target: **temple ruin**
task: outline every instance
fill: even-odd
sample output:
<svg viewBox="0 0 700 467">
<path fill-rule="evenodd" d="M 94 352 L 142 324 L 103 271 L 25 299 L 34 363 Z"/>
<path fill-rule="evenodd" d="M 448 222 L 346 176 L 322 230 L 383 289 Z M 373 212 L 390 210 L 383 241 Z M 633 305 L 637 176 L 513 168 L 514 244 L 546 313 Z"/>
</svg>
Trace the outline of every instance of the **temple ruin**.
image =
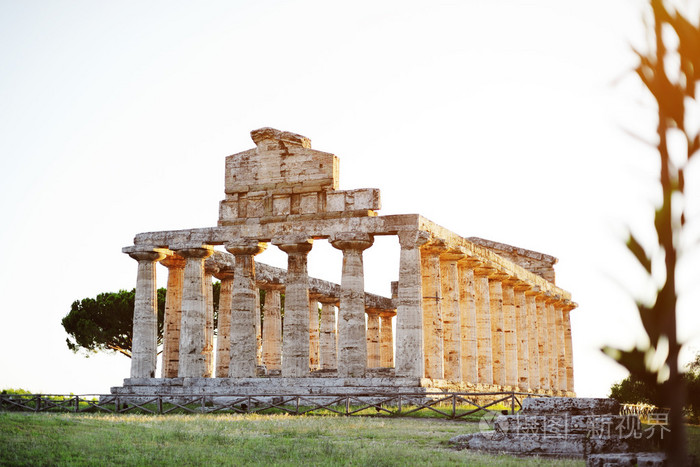
<svg viewBox="0 0 700 467">
<path fill-rule="evenodd" d="M 225 199 L 221 202 L 217 227 L 142 233 L 123 251 L 138 262 L 130 378 L 111 392 L 126 395 L 171 394 L 257 394 L 347 394 L 356 393 L 514 390 L 564 396 L 575 395 L 570 314 L 576 306 L 569 293 L 555 286 L 555 257 L 478 238 L 465 238 L 416 214 L 379 216 L 379 189 L 338 190 L 338 157 L 313 149 L 307 137 L 266 127 L 251 132 L 255 148 L 226 157 Z M 375 236 L 394 236 L 401 246 L 391 298 L 364 293 L 363 251 L 372 247 Z M 307 255 L 317 239 L 326 239 L 343 254 L 341 285 L 308 277 Z M 161 375 L 156 377 L 157 341 L 156 272 L 159 263 L 167 269 L 168 275 Z M 271 244 L 288 254 L 287 270 L 264 265 L 253 259 Z M 221 280 L 218 329 L 214 329 L 212 277 Z M 280 295 L 284 293 L 284 319 L 281 315 Z M 259 289 L 266 291 L 261 304 Z"/>
</svg>

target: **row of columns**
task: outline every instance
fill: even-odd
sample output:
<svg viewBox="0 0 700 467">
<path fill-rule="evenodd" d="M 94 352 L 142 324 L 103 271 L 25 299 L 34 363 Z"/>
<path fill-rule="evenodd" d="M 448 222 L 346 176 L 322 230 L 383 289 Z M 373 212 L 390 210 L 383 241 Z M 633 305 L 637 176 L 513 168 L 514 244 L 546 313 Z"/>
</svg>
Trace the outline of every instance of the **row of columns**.
<svg viewBox="0 0 700 467">
<path fill-rule="evenodd" d="M 271 289 L 265 301 L 265 327 L 261 336 L 253 257 L 264 250 L 265 244 L 254 241 L 225 244 L 226 249 L 236 257 L 232 276 L 222 276 L 222 305 L 230 298 L 231 318 L 220 315 L 216 377 L 255 377 L 257 361 L 287 377 L 306 376 L 310 369 L 332 370 L 335 363 L 339 377 L 364 376 L 368 367 L 395 367 L 396 376 L 441 379 L 535 390 L 573 391 L 573 367 L 569 313 L 576 305 L 541 290 L 536 286 L 500 272 L 485 260 L 473 258 L 459 248 L 450 248 L 444 241 L 432 240 L 428 232 L 399 230 L 400 256 L 396 319 L 396 354 L 391 326 L 392 312 L 365 309 L 362 252 L 374 243 L 371 235 L 353 233 L 334 235 L 329 242 L 344 253 L 337 330 L 333 329 L 334 304 L 322 302 L 319 324 L 317 298 L 309 295 L 307 259 L 313 240 L 304 238 L 273 239 L 273 243 L 288 255 L 284 328 L 279 319 L 279 292 Z M 173 248 L 181 260 L 156 251 L 138 251 L 134 248 L 124 250 L 139 262 L 134 321 L 134 351 L 132 359 L 132 377 L 153 377 L 155 370 L 155 262 L 162 260 L 170 271 L 166 309 L 177 309 L 179 300 L 170 293 L 182 282 L 181 319 L 166 317 L 165 351 L 179 345 L 179 358 L 164 358 L 164 375 L 171 376 L 176 366 L 178 376 L 211 376 L 213 371 L 210 354 L 213 325 L 209 325 L 203 261 L 213 251 L 208 246 L 193 248 Z"/>
<path fill-rule="evenodd" d="M 368 367 L 393 364 L 393 334 L 390 314 L 382 310 L 368 310 L 370 333 L 365 326 L 364 278 L 362 251 L 374 243 L 370 235 L 340 234 L 331 239 L 331 244 L 343 252 L 343 265 L 337 329 L 333 301 L 324 301 L 322 297 L 310 296 L 307 269 L 307 255 L 312 246 L 312 240 L 304 238 L 285 238 L 272 242 L 289 255 L 285 287 L 285 309 L 284 330 L 281 323 L 279 290 L 270 290 L 266 296 L 264 336 L 261 332 L 259 297 L 255 282 L 254 256 L 262 252 L 267 245 L 256 241 L 226 243 L 225 247 L 235 257 L 233 271 L 220 271 L 221 291 L 216 365 L 214 369 L 214 353 L 213 296 L 211 288 L 212 272 L 205 270 L 203 261 L 214 252 L 210 246 L 173 248 L 175 255 L 159 251 L 138 251 L 135 247 L 124 250 L 139 262 L 134 319 L 134 336 L 131 377 L 155 377 L 156 334 L 155 263 L 160 260 L 169 269 L 164 337 L 163 377 L 251 377 L 256 375 L 256 366 L 261 363 L 287 377 L 308 376 L 310 369 L 337 369 L 339 376 L 363 376 Z M 317 302 L 322 299 L 322 318 L 320 323 Z M 375 317 L 381 319 L 382 327 L 374 329 Z"/>
<path fill-rule="evenodd" d="M 423 346 L 423 363 L 415 360 L 397 363 L 397 368 L 432 378 L 534 390 L 573 391 L 573 364 L 569 313 L 575 306 L 571 302 L 541 291 L 537 286 L 519 280 L 467 255 L 459 248 L 450 248 L 441 240 L 428 241 L 427 237 L 405 235 L 401 239 L 401 272 L 412 277 L 399 277 L 399 315 L 419 315 L 422 310 Z M 397 324 L 397 332 L 416 332 L 403 327 L 400 320 Z M 406 339 L 397 334 L 397 342 Z M 397 351 L 397 359 L 404 354 Z"/>
</svg>

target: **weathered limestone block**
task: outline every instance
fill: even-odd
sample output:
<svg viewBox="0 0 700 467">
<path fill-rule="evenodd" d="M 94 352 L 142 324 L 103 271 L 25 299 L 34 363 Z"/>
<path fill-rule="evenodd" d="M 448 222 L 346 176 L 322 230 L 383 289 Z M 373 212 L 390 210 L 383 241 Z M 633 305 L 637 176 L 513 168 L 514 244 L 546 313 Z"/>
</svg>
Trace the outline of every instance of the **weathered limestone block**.
<svg viewBox="0 0 700 467">
<path fill-rule="evenodd" d="M 384 368 L 390 368 L 394 367 L 393 342 L 393 331 L 392 320 L 396 313 L 392 311 L 382 311 L 379 315 L 381 320 L 380 323 L 380 366 Z"/>
<path fill-rule="evenodd" d="M 462 381 L 461 335 L 461 321 L 458 268 L 458 263 L 465 255 L 457 249 L 453 249 L 440 256 L 441 287 L 443 300 L 442 305 L 443 326 L 444 378 L 453 381 Z"/>
<path fill-rule="evenodd" d="M 502 281 L 505 278 L 500 273 L 494 273 L 489 278 L 489 298 L 491 317 L 492 349 L 493 383 L 504 387 L 506 383 L 505 360 L 505 346 L 504 323 L 503 304 Z"/>
<path fill-rule="evenodd" d="M 182 302 L 182 290 L 184 277 L 185 259 L 178 256 L 170 255 L 161 260 L 161 263 L 168 268 L 168 280 L 167 284 L 163 338 L 162 367 L 162 378 L 173 378 L 178 376 L 179 348 Z"/>
<path fill-rule="evenodd" d="M 281 349 L 282 342 L 281 335 L 282 326 L 281 319 L 280 291 L 277 289 L 267 289 L 265 295 L 264 310 L 265 324 L 263 328 L 263 346 L 262 357 L 263 363 L 268 371 L 281 371 L 282 366 Z"/>
<path fill-rule="evenodd" d="M 536 398 L 526 398 L 522 403 L 522 413 L 542 415 L 555 414 L 584 415 L 599 415 L 618 414 L 620 410 L 620 403 L 614 399 L 606 398 L 580 398 L 558 397 L 538 397 Z"/>
<path fill-rule="evenodd" d="M 139 251 L 135 249 L 124 248 L 124 252 L 134 259 L 138 261 L 137 282 L 135 297 L 131 367 L 131 377 L 155 377 L 157 344 L 157 312 L 156 279 L 156 262 L 164 258 L 166 254 L 156 251 Z"/>
<path fill-rule="evenodd" d="M 206 324 L 207 303 L 204 279 L 204 259 L 212 254 L 213 248 L 204 245 L 197 247 L 190 247 L 176 248 L 177 254 L 186 259 L 183 288 L 181 332 L 180 339 L 178 377 L 203 377 L 206 373 L 205 358 L 204 353 L 206 342 L 205 330 Z"/>
<path fill-rule="evenodd" d="M 326 192 L 326 212 L 350 212 L 354 211 L 363 212 L 372 211 L 381 209 L 380 192 L 378 189 L 370 188 L 361 189 L 342 191 L 330 191 Z"/>
<path fill-rule="evenodd" d="M 460 312 L 461 342 L 462 380 L 466 382 L 476 383 L 478 381 L 477 362 L 477 343 L 476 308 L 474 296 L 474 273 L 468 262 L 462 261 L 458 263 Z"/>
<path fill-rule="evenodd" d="M 442 305 L 442 293 L 440 263 L 440 255 L 447 250 L 444 241 L 438 239 L 421 247 L 422 290 L 423 294 L 423 328 L 425 368 L 425 377 L 433 379 L 444 379 L 444 347 Z"/>
<path fill-rule="evenodd" d="M 494 421 L 494 429 L 501 432 L 518 434 L 535 433 L 541 433 L 545 435 L 558 436 L 573 434 L 595 436 L 612 436 L 616 435 L 623 436 L 633 433 L 642 432 L 642 427 L 639 419 L 636 415 L 594 414 L 573 415 L 562 413 L 540 415 L 528 414 L 523 413 L 518 415 L 501 415 Z"/>
<path fill-rule="evenodd" d="M 230 347 L 229 377 L 234 378 L 252 377 L 256 375 L 257 353 L 256 320 L 256 302 L 257 288 L 255 284 L 255 269 L 254 256 L 265 250 L 266 244 L 254 240 L 230 242 L 225 245 L 226 249 L 235 256 L 234 280 L 233 285 L 230 339 L 232 343 Z"/>
<path fill-rule="evenodd" d="M 559 261 L 555 257 L 541 253 L 517 247 L 476 237 L 469 237 L 469 241 L 485 247 L 497 253 L 497 254 L 542 277 L 553 284 L 555 283 L 555 276 L 554 265 Z"/>
<path fill-rule="evenodd" d="M 288 263 L 285 293 L 285 316 L 283 324 L 283 343 L 282 377 L 294 377 L 307 376 L 309 372 L 309 280 L 307 270 L 307 256 L 312 247 L 312 239 L 297 237 L 274 238 L 272 242 L 288 255 Z"/>
<path fill-rule="evenodd" d="M 339 233 L 330 238 L 331 245 L 343 252 L 343 260 L 340 303 L 338 325 L 338 375 L 342 377 L 361 377 L 365 375 L 367 360 L 364 290 L 364 272 L 362 256 L 363 251 L 373 245 L 373 236 L 354 233 Z"/>
<path fill-rule="evenodd" d="M 398 297 L 399 303 L 396 316 L 396 376 L 423 378 L 424 373 L 423 346 L 423 295 L 421 283 L 421 271 L 420 246 L 424 244 L 430 239 L 430 234 L 417 230 L 413 232 L 399 232 L 398 236 L 401 247 L 401 252 L 399 258 L 399 274 Z"/>
<path fill-rule="evenodd" d="M 218 328 L 217 343 L 216 366 L 216 378 L 222 378 L 228 377 L 229 372 L 230 352 L 231 341 L 230 340 L 231 324 L 233 281 L 234 273 L 232 269 L 227 269 L 218 271 L 216 276 L 221 282 L 218 316 Z"/>
</svg>

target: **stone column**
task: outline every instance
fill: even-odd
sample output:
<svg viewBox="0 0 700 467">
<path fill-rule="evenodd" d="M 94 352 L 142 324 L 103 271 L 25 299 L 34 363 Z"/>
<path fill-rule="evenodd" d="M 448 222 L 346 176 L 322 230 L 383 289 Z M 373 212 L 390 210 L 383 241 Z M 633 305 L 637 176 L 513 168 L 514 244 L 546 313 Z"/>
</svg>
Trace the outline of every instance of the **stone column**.
<svg viewBox="0 0 700 467">
<path fill-rule="evenodd" d="M 436 240 L 428 244 L 424 245 L 421 250 L 422 287 L 423 293 L 423 313 L 425 373 L 425 378 L 438 379 L 444 379 L 444 347 L 442 305 L 442 293 L 440 267 L 440 255 L 446 251 L 444 241 Z"/>
<path fill-rule="evenodd" d="M 507 279 L 502 282 L 505 344 L 505 381 L 507 386 L 514 388 L 518 386 L 518 366 L 517 341 L 515 308 L 514 285 L 518 280 Z"/>
<path fill-rule="evenodd" d="M 517 343 L 517 362 L 518 386 L 522 391 L 532 389 L 529 378 L 530 371 L 529 364 L 529 333 L 532 328 L 529 329 L 527 313 L 527 299 L 525 294 L 530 288 L 525 282 L 519 282 L 514 285 L 514 296 Z"/>
<path fill-rule="evenodd" d="M 392 318 L 397 314 L 393 311 L 387 311 L 385 310 L 379 313 L 380 319 L 380 367 L 387 368 L 394 367 L 393 331 L 392 322 Z"/>
<path fill-rule="evenodd" d="M 216 364 L 216 378 L 227 378 L 229 373 L 231 317 L 232 305 L 233 283 L 234 273 L 232 269 L 227 269 L 219 271 L 216 277 L 221 281 L 218 316 L 218 326 Z"/>
<path fill-rule="evenodd" d="M 262 342 L 261 309 L 260 290 L 256 285 L 255 290 L 255 322 L 256 344 L 256 366 L 262 366 Z"/>
<path fill-rule="evenodd" d="M 213 285 L 212 279 L 213 275 L 216 271 L 215 268 L 208 268 L 205 260 L 205 269 L 204 282 L 206 298 L 207 308 L 205 324 L 205 346 L 203 351 L 205 359 L 205 372 L 204 377 L 212 377 L 214 373 L 214 308 Z"/>
<path fill-rule="evenodd" d="M 265 294 L 264 311 L 265 322 L 263 329 L 263 339 L 262 360 L 269 373 L 281 371 L 282 367 L 281 348 L 282 341 L 281 336 L 282 325 L 281 318 L 281 300 L 280 291 L 276 289 L 267 289 Z"/>
<path fill-rule="evenodd" d="M 535 296 L 537 315 L 538 351 L 539 369 L 539 389 L 547 391 L 551 389 L 549 378 L 550 368 L 549 353 L 548 330 L 549 326 L 546 309 L 545 296 L 540 293 Z"/>
<path fill-rule="evenodd" d="M 367 323 L 367 331 L 366 335 L 367 347 L 367 368 L 376 368 L 380 367 L 380 321 L 379 310 L 369 308 L 366 309 Z"/>
<path fill-rule="evenodd" d="M 503 304 L 502 281 L 506 277 L 502 274 L 496 273 L 489 277 L 489 288 L 491 319 L 493 371 L 494 384 L 501 386 L 506 386 L 505 369 L 505 342 L 504 327 Z"/>
<path fill-rule="evenodd" d="M 476 383 L 478 381 L 477 362 L 477 346 L 476 307 L 474 297 L 474 273 L 473 269 L 474 264 L 472 260 L 468 260 L 458 262 L 459 284 L 460 314 L 461 336 L 461 356 L 462 380 L 466 382 Z"/>
<path fill-rule="evenodd" d="M 557 352 L 556 356 L 557 362 L 557 389 L 562 392 L 562 396 L 567 390 L 566 360 L 565 337 L 565 333 L 563 319 L 563 305 L 562 300 L 558 300 L 553 303 L 553 307 L 555 319 L 557 346 Z"/>
<path fill-rule="evenodd" d="M 576 304 L 568 300 L 564 302 L 563 311 L 563 318 L 564 340 L 566 363 L 566 375 L 567 391 L 574 393 L 574 376 L 572 342 L 570 315 L 570 311 L 576 308 Z"/>
<path fill-rule="evenodd" d="M 133 320 L 131 370 L 130 374 L 131 378 L 154 378 L 156 369 L 157 345 L 157 326 L 158 316 L 156 282 L 156 262 L 164 258 L 165 254 L 154 250 L 140 251 L 133 247 L 127 247 L 123 251 L 138 262 L 137 279 Z"/>
<path fill-rule="evenodd" d="M 540 375 L 540 361 L 539 357 L 540 353 L 539 332 L 540 323 L 538 317 L 536 302 L 536 296 L 539 295 L 539 289 L 536 287 L 532 287 L 525 291 L 525 297 L 527 320 L 527 327 L 529 331 L 528 336 L 528 361 L 527 365 L 528 369 L 529 385 L 531 390 L 542 389 Z"/>
<path fill-rule="evenodd" d="M 164 331 L 162 359 L 162 370 L 161 377 L 166 378 L 173 378 L 178 376 L 179 345 L 180 337 L 180 329 L 182 302 L 182 290 L 184 277 L 185 259 L 178 256 L 170 255 L 161 260 L 161 263 L 168 268 L 168 277 L 165 308 Z"/>
<path fill-rule="evenodd" d="M 337 370 L 337 340 L 336 327 L 335 300 L 330 301 L 321 297 L 322 309 L 321 317 L 320 356 L 320 365 L 322 370 Z"/>
<path fill-rule="evenodd" d="M 338 342 L 339 346 L 338 365 L 338 377 L 364 377 L 367 361 L 364 291 L 364 276 L 362 252 L 373 244 L 373 237 L 367 234 L 349 233 L 339 233 L 330 238 L 331 245 L 343 251 L 343 264 L 342 271 L 340 304 L 338 324 Z"/>
<path fill-rule="evenodd" d="M 445 253 L 440 257 L 441 263 L 441 287 L 443 300 L 442 304 L 444 353 L 444 378 L 451 381 L 462 381 L 461 332 L 461 318 L 459 284 L 458 261 L 465 257 L 461 251 L 453 249 Z"/>
<path fill-rule="evenodd" d="M 319 359 L 319 338 L 320 332 L 318 302 L 318 296 L 311 296 L 309 302 L 309 366 L 312 371 L 320 368 Z"/>
<path fill-rule="evenodd" d="M 548 375 L 549 379 L 549 386 L 551 390 L 556 392 L 559 388 L 558 373 L 558 362 L 557 358 L 558 354 L 558 342 L 556 318 L 556 314 L 554 304 L 556 302 L 556 298 L 548 295 L 545 300 L 545 309 L 547 317 L 548 351 L 549 371 Z"/>
<path fill-rule="evenodd" d="M 204 280 L 204 260 L 213 253 L 213 248 L 203 246 L 178 249 L 177 254 L 185 258 L 186 262 L 184 273 L 184 282 L 182 304 L 181 334 L 179 352 L 179 364 L 178 377 L 204 377 L 206 370 L 204 353 L 206 342 L 205 330 L 206 324 L 207 304 Z"/>
<path fill-rule="evenodd" d="M 400 255 L 398 290 L 398 301 L 396 331 L 396 376 L 422 378 L 424 373 L 423 329 L 422 325 L 423 321 L 420 248 L 429 238 L 429 233 L 421 231 L 398 232 L 401 250 Z"/>
<path fill-rule="evenodd" d="M 283 326 L 282 377 L 298 377 L 309 376 L 309 281 L 307 269 L 307 256 L 312 247 L 313 239 L 298 237 L 288 237 L 273 240 L 273 243 L 288 255 L 288 265 L 285 286 L 285 316 Z"/>
<path fill-rule="evenodd" d="M 477 337 L 477 347 L 478 383 L 489 385 L 494 384 L 494 378 L 492 354 L 492 338 L 489 281 L 488 276 L 495 270 L 487 267 L 479 267 L 474 269 L 474 293 L 476 313 Z"/>
<path fill-rule="evenodd" d="M 255 281 L 255 269 L 254 256 L 265 250 L 267 244 L 252 240 L 239 240 L 224 244 L 226 250 L 235 256 L 231 319 L 229 377 L 234 378 L 248 378 L 256 376 L 257 354 L 256 319 L 257 315 L 256 310 L 256 294 L 258 293 Z"/>
</svg>

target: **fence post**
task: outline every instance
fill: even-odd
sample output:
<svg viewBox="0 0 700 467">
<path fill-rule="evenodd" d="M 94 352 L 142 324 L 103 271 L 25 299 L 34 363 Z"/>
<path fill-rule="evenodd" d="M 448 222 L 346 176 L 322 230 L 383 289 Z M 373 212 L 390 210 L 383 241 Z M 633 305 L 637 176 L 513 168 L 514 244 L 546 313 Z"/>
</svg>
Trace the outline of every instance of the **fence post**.
<svg viewBox="0 0 700 467">
<path fill-rule="evenodd" d="M 158 413 L 161 414 L 162 414 L 163 410 L 162 397 L 162 395 L 158 395 Z"/>
<path fill-rule="evenodd" d="M 456 395 L 454 394 L 452 394 L 452 418 L 453 420 L 456 416 Z"/>
<path fill-rule="evenodd" d="M 79 411 L 79 396 L 76 395 L 74 399 L 75 399 L 75 413 L 78 413 Z"/>
<path fill-rule="evenodd" d="M 345 415 L 349 415 L 350 413 L 350 398 L 348 397 L 346 397 L 345 405 L 345 409 L 346 409 Z"/>
<path fill-rule="evenodd" d="M 41 403 L 41 395 L 36 395 L 35 398 L 35 412 L 39 412 L 40 411 Z"/>
<path fill-rule="evenodd" d="M 514 391 L 511 391 L 511 415 L 514 415 L 515 409 L 515 395 Z"/>
</svg>

